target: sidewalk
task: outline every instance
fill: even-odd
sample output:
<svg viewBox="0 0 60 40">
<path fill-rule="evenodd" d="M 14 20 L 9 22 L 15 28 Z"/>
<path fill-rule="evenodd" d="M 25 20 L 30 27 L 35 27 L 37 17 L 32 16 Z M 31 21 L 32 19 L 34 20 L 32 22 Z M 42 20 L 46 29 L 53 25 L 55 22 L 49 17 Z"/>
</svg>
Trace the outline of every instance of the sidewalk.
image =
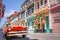
<svg viewBox="0 0 60 40">
<path fill-rule="evenodd" d="M 60 33 L 29 33 L 27 34 L 38 35 L 50 36 L 52 35 L 53 36 L 60 36 Z"/>
</svg>

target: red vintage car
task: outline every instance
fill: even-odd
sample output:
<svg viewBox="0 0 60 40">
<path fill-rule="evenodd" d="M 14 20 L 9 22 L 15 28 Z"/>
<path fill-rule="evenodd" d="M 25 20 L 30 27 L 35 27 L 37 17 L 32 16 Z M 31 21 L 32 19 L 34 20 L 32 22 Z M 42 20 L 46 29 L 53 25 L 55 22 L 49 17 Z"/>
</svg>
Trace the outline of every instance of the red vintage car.
<svg viewBox="0 0 60 40">
<path fill-rule="evenodd" d="M 20 37 L 23 36 L 21 37 L 26 37 L 27 33 L 27 27 L 24 27 L 17 25 L 10 27 L 5 27 L 4 30 L 4 35 L 8 37 L 16 36 Z"/>
</svg>

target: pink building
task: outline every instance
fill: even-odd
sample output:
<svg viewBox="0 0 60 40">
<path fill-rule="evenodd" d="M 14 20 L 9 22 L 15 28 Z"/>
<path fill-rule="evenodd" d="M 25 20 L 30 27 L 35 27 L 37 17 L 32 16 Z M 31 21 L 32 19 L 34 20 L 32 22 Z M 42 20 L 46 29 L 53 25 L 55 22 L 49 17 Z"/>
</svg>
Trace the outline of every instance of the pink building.
<svg viewBox="0 0 60 40">
<path fill-rule="evenodd" d="M 50 12 L 51 19 L 51 23 L 52 29 L 52 33 L 60 33 L 60 3 L 52 7 L 51 8 L 51 14 Z"/>
</svg>

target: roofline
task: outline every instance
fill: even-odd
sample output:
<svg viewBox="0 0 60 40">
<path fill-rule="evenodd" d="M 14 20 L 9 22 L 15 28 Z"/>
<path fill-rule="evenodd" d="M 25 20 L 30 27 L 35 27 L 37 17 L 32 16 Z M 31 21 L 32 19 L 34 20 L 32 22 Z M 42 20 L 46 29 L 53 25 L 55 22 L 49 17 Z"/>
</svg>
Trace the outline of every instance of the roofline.
<svg viewBox="0 0 60 40">
<path fill-rule="evenodd" d="M 28 1 L 26 0 L 23 2 L 25 3 L 22 3 L 21 7 Z"/>
</svg>

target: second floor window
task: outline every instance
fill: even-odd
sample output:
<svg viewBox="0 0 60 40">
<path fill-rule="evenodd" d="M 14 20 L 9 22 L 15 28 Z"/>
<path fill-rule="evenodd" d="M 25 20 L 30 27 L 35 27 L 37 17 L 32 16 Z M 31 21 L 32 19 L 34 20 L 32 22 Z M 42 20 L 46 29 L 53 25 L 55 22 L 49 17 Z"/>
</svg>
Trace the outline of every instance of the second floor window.
<svg viewBox="0 0 60 40">
<path fill-rule="evenodd" d="M 53 6 L 54 6 L 59 3 L 60 0 L 50 0 L 50 5 Z"/>
<path fill-rule="evenodd" d="M 29 2 L 32 2 L 34 0 L 29 0 Z"/>
<path fill-rule="evenodd" d="M 45 5 L 47 2 L 47 0 L 45 0 Z"/>
<path fill-rule="evenodd" d="M 37 8 L 39 9 L 39 1 L 37 4 Z"/>
<path fill-rule="evenodd" d="M 25 18 L 25 14 L 23 14 L 25 13 L 21 14 L 21 18 Z"/>
<path fill-rule="evenodd" d="M 34 6 L 33 6 L 29 8 L 27 12 L 27 15 L 31 15 L 34 11 Z"/>
<path fill-rule="evenodd" d="M 43 5 L 43 0 L 41 0 L 41 5 Z"/>
<path fill-rule="evenodd" d="M 59 2 L 60 5 L 60 0 L 58 0 Z"/>
</svg>

